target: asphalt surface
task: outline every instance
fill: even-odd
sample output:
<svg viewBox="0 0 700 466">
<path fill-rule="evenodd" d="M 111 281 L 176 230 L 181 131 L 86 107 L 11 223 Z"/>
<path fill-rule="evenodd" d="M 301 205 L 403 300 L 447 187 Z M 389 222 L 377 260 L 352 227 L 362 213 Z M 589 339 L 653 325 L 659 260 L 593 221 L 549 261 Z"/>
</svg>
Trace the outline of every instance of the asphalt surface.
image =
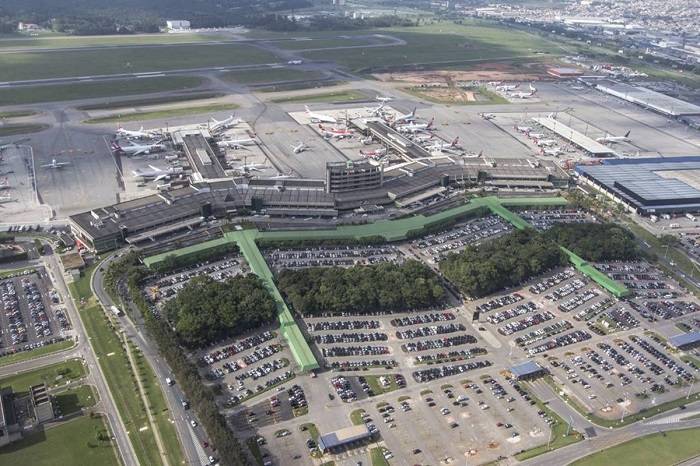
<svg viewBox="0 0 700 466">
<path fill-rule="evenodd" d="M 186 398 L 177 384 L 170 386 L 165 383 L 166 378 L 174 378 L 173 374 L 150 340 L 144 337 L 141 323 L 136 324 L 125 314 L 118 320 L 127 336 L 137 345 L 156 374 L 158 382 L 164 394 L 175 425 L 188 465 L 197 465 L 204 464 L 193 437 L 189 423 L 193 413 L 184 409 L 181 403 Z M 91 285 L 93 292 L 101 304 L 105 307 L 116 305 L 121 308 L 121 303 L 114 303 L 104 288 L 104 276 L 99 267 L 95 272 Z M 116 255 L 110 255 L 102 264 L 101 268 L 106 270 L 111 262 L 117 259 Z"/>
</svg>

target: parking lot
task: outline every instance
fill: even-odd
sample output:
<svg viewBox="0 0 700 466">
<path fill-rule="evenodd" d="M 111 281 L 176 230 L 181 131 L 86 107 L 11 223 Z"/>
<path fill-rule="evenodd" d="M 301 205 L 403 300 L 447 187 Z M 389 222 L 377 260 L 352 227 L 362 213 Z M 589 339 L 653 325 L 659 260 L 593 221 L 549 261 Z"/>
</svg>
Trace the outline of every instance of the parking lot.
<svg viewBox="0 0 700 466">
<path fill-rule="evenodd" d="M 410 243 L 410 248 L 429 261 L 434 263 L 447 253 L 459 251 L 469 245 L 475 245 L 489 239 L 493 239 L 512 230 L 512 226 L 500 217 L 492 215 L 465 221 L 439 233 L 427 235 Z"/>
<path fill-rule="evenodd" d="M 239 274 L 243 272 L 240 258 L 236 255 L 227 255 L 219 260 L 210 262 L 203 262 L 190 267 L 181 269 L 176 272 L 162 276 L 148 282 L 145 287 L 154 302 L 161 305 L 171 298 L 175 297 L 180 290 L 193 278 L 199 276 L 208 276 L 217 281 L 222 281 Z"/>
<path fill-rule="evenodd" d="M 2 296 L 2 311 L 0 315 L 0 353 L 8 353 L 40 346 L 58 339 L 63 339 L 71 328 L 71 324 L 56 292 L 51 288 L 49 280 L 43 268 L 39 268 L 36 272 L 26 275 L 0 280 L 0 292 Z"/>
<path fill-rule="evenodd" d="M 198 362 L 202 376 L 209 382 L 218 384 L 222 390 L 218 400 L 222 406 L 231 407 L 252 396 L 269 390 L 293 378 L 294 374 L 293 367 L 289 365 L 293 359 L 288 349 L 283 346 L 283 342 L 277 330 L 272 328 L 262 329 L 231 341 L 222 342 L 194 355 Z"/>
<path fill-rule="evenodd" d="M 399 263 L 403 261 L 404 257 L 400 250 L 394 245 L 382 245 L 378 246 L 356 246 L 322 247 L 287 249 L 269 249 L 264 251 L 264 257 L 271 268 L 277 270 L 284 269 L 298 269 L 308 267 L 348 267 L 356 265 L 369 265 L 384 262 L 390 262 Z"/>
<path fill-rule="evenodd" d="M 581 209 L 554 209 L 550 210 L 524 210 L 518 212 L 521 217 L 538 230 L 546 230 L 558 223 L 577 223 L 594 222 L 595 218 L 589 213 Z"/>
</svg>

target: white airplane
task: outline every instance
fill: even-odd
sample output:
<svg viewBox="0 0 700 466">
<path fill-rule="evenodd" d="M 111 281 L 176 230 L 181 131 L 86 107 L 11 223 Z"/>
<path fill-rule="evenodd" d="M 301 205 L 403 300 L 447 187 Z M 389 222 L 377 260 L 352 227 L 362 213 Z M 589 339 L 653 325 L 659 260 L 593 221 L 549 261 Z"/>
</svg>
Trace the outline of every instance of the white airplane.
<svg viewBox="0 0 700 466">
<path fill-rule="evenodd" d="M 149 165 L 150 170 L 146 169 L 137 169 L 132 171 L 132 173 L 135 178 L 139 178 L 148 179 L 152 178 L 154 182 L 169 178 L 173 175 L 179 174 L 183 172 L 182 167 L 169 167 L 166 169 L 162 169 L 153 165 Z"/>
<path fill-rule="evenodd" d="M 364 151 L 360 150 L 359 152 L 362 157 L 367 158 L 378 158 L 383 156 L 387 154 L 387 150 L 384 146 L 374 150 L 368 151 Z"/>
<path fill-rule="evenodd" d="M 399 126 L 397 128 L 398 131 L 402 133 L 413 133 L 423 131 L 431 130 L 434 122 L 434 117 L 429 122 L 425 123 L 418 123 L 412 122 L 408 124 Z"/>
<path fill-rule="evenodd" d="M 383 103 L 383 104 L 385 103 L 393 100 L 393 97 L 383 96 L 378 96 L 380 95 L 376 96 L 376 100 Z"/>
<path fill-rule="evenodd" d="M 222 148 L 245 149 L 245 146 L 258 143 L 256 139 L 252 138 L 244 138 L 246 139 L 228 140 L 224 140 L 217 142 L 217 146 Z"/>
<path fill-rule="evenodd" d="M 557 141 L 552 139 L 541 139 L 543 140 L 538 140 L 536 144 L 541 147 L 548 147 L 552 146 L 557 143 Z"/>
<path fill-rule="evenodd" d="M 383 102 L 377 107 L 369 110 L 369 113 L 373 116 L 378 116 L 384 113 L 384 102 Z"/>
<path fill-rule="evenodd" d="M 496 117 L 494 114 L 484 113 L 479 113 L 479 116 L 486 120 L 491 120 L 495 118 Z"/>
<path fill-rule="evenodd" d="M 125 137 L 128 139 L 144 139 L 156 137 L 156 133 L 153 131 L 145 131 L 142 125 L 139 130 L 129 130 L 122 128 L 124 127 L 119 126 L 115 134 L 119 137 Z"/>
<path fill-rule="evenodd" d="M 513 92 L 509 94 L 509 96 L 517 98 L 525 99 L 530 97 L 536 94 L 537 90 L 531 83 L 529 86 L 529 92 Z"/>
<path fill-rule="evenodd" d="M 598 138 L 597 137 L 596 142 L 603 143 L 611 143 L 628 142 L 630 141 L 629 137 L 631 130 L 628 130 L 626 134 L 623 136 L 616 136 L 608 135 L 607 132 L 605 137 Z"/>
<path fill-rule="evenodd" d="M 555 147 L 553 148 L 543 148 L 542 150 L 542 154 L 544 155 L 555 156 L 555 157 L 561 154 L 563 154 L 563 152 L 559 147 Z"/>
<path fill-rule="evenodd" d="M 528 132 L 528 137 L 535 140 L 541 139 L 545 136 L 544 133 L 534 133 L 530 132 L 529 134 Z"/>
<path fill-rule="evenodd" d="M 517 126 L 517 124 L 515 128 L 518 132 L 523 133 L 529 133 L 532 129 L 531 127 L 525 126 Z"/>
<path fill-rule="evenodd" d="M 234 118 L 234 115 L 231 116 L 221 121 L 216 120 L 213 117 L 209 119 L 208 126 L 209 132 L 212 133 L 222 131 L 235 126 L 243 122 L 241 119 Z"/>
<path fill-rule="evenodd" d="M 355 132 L 347 128 L 324 127 L 320 122 L 319 124 L 319 130 L 323 133 L 324 137 L 335 137 L 339 139 L 352 137 Z"/>
<path fill-rule="evenodd" d="M 450 143 L 443 142 L 441 141 L 437 141 L 432 145 L 426 148 L 428 151 L 455 153 L 461 153 L 462 146 L 459 143 L 459 137 L 457 137 Z"/>
<path fill-rule="evenodd" d="M 363 145 L 367 145 L 372 144 L 373 140 L 374 139 L 370 136 L 360 139 L 360 141 Z"/>
<path fill-rule="evenodd" d="M 260 171 L 266 168 L 269 168 L 263 163 L 254 163 L 252 164 L 247 164 L 235 166 L 232 166 L 233 169 L 245 172 L 250 171 Z"/>
<path fill-rule="evenodd" d="M 125 146 L 121 145 L 114 140 L 111 145 L 112 150 L 116 153 L 126 154 L 124 155 L 131 156 L 145 154 L 149 154 L 153 152 L 159 152 L 165 150 L 165 146 L 159 142 L 151 144 L 147 144 L 143 145 L 139 144 L 132 144 Z"/>
<path fill-rule="evenodd" d="M 311 111 L 308 106 L 305 105 L 305 110 L 307 115 L 311 120 L 312 122 L 317 123 L 328 123 L 337 124 L 337 119 L 331 116 L 317 113 Z"/>
<path fill-rule="evenodd" d="M 491 86 L 498 86 L 502 84 L 502 81 L 491 81 L 487 83 L 487 84 Z"/>
<path fill-rule="evenodd" d="M 8 203 L 14 201 L 14 199 L 10 196 L 0 196 L 0 204 Z"/>
<path fill-rule="evenodd" d="M 514 84 L 516 85 L 499 85 L 495 88 L 498 90 L 504 92 L 512 91 L 518 88 L 519 86 L 519 84 Z"/>
<path fill-rule="evenodd" d="M 410 113 L 402 115 L 398 115 L 394 120 L 393 123 L 395 125 L 402 122 L 411 122 L 415 120 L 416 118 L 416 109 L 414 106 L 414 109 Z"/>
<path fill-rule="evenodd" d="M 41 165 L 41 168 L 58 169 L 63 168 L 63 167 L 71 164 L 71 162 L 59 162 L 55 159 L 52 159 L 51 163 L 43 165 Z"/>
<path fill-rule="evenodd" d="M 434 138 L 434 134 L 430 133 L 431 134 L 417 134 L 410 136 L 411 140 L 420 144 L 428 141 Z"/>
<path fill-rule="evenodd" d="M 295 145 L 291 146 L 293 151 L 293 153 L 297 154 L 305 151 L 309 149 L 309 147 L 302 141 L 300 141 L 298 145 L 294 146 Z"/>
</svg>

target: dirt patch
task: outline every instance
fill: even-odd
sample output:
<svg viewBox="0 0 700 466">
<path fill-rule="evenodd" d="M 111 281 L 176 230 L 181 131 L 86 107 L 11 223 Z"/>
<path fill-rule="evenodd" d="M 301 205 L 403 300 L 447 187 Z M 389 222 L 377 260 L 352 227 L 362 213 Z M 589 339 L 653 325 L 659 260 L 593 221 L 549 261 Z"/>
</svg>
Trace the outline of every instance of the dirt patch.
<svg viewBox="0 0 700 466">
<path fill-rule="evenodd" d="M 436 88 L 413 88 L 412 92 L 421 95 L 430 100 L 442 102 L 450 102 L 459 103 L 476 102 L 477 100 L 475 92 L 456 88 Z"/>
<path fill-rule="evenodd" d="M 386 82 L 405 82 L 417 85 L 428 85 L 440 83 L 470 81 L 531 81 L 540 79 L 545 76 L 545 67 L 540 63 L 532 63 L 522 64 L 517 67 L 508 64 L 494 63 L 475 65 L 469 71 L 447 70 L 383 73 L 374 74 L 375 79 Z"/>
</svg>

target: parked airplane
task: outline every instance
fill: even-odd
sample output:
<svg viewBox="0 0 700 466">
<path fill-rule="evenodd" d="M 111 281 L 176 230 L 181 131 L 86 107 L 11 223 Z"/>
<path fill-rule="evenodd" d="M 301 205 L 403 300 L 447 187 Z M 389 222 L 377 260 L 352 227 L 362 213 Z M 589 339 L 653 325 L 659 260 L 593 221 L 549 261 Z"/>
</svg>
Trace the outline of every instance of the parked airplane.
<svg viewBox="0 0 700 466">
<path fill-rule="evenodd" d="M 362 157 L 366 158 L 376 158 L 384 156 L 387 152 L 387 150 L 384 146 L 374 150 L 368 151 L 364 151 L 360 150 L 359 152 Z"/>
<path fill-rule="evenodd" d="M 395 125 L 404 122 L 411 122 L 415 120 L 416 118 L 416 109 L 414 106 L 414 109 L 410 113 L 402 115 L 399 115 L 394 119 L 393 124 Z"/>
<path fill-rule="evenodd" d="M 355 134 L 353 131 L 347 128 L 324 127 L 323 125 L 319 123 L 319 128 L 325 137 L 335 137 L 339 139 L 351 137 Z"/>
<path fill-rule="evenodd" d="M 537 90 L 531 83 L 529 86 L 530 91 L 528 92 L 513 92 L 509 94 L 509 96 L 517 98 L 525 99 L 534 95 L 537 91 Z"/>
<path fill-rule="evenodd" d="M 463 149 L 459 143 L 459 137 L 456 137 L 452 142 L 448 143 L 440 141 L 437 141 L 426 149 L 430 150 L 434 150 L 441 151 L 450 149 L 454 150 L 458 150 Z"/>
<path fill-rule="evenodd" d="M 331 116 L 317 113 L 313 112 L 305 105 L 306 114 L 310 118 L 312 122 L 317 123 L 330 123 L 335 124 L 337 123 L 337 119 Z"/>
<path fill-rule="evenodd" d="M 552 139 L 542 139 L 537 141 L 537 145 L 541 147 L 549 147 L 557 143 L 557 141 Z"/>
<path fill-rule="evenodd" d="M 0 204 L 8 203 L 14 201 L 14 199 L 10 196 L 0 196 Z"/>
<path fill-rule="evenodd" d="M 217 142 L 217 146 L 222 148 L 245 149 L 245 146 L 258 143 L 256 139 L 252 138 L 244 138 L 246 139 L 228 140 L 224 140 Z"/>
<path fill-rule="evenodd" d="M 487 84 L 491 86 L 498 86 L 502 84 L 502 81 L 491 81 L 487 83 Z"/>
<path fill-rule="evenodd" d="M 59 169 L 71 164 L 71 162 L 59 162 L 55 159 L 52 159 L 51 163 L 43 165 L 41 165 L 41 168 Z"/>
<path fill-rule="evenodd" d="M 242 120 L 235 118 L 232 114 L 231 116 L 221 121 L 218 121 L 212 117 L 208 123 L 208 128 L 210 133 L 214 133 L 228 129 L 242 123 Z"/>
<path fill-rule="evenodd" d="M 233 166 L 232 164 L 232 169 L 245 172 L 252 171 L 260 171 L 266 168 L 269 168 L 263 163 L 254 163 L 252 164 L 248 164 Z"/>
<path fill-rule="evenodd" d="M 480 115 L 483 119 L 488 120 L 494 119 L 496 117 L 494 114 L 484 113 L 479 113 L 479 117 Z"/>
<path fill-rule="evenodd" d="M 561 154 L 563 154 L 563 152 L 559 147 L 555 147 L 553 148 L 543 148 L 541 152 L 542 152 L 543 155 L 555 156 L 555 157 Z"/>
<path fill-rule="evenodd" d="M 518 132 L 523 133 L 529 133 L 532 129 L 531 127 L 525 126 L 517 126 L 516 124 L 515 128 Z"/>
<path fill-rule="evenodd" d="M 179 174 L 183 172 L 183 167 L 169 167 L 166 169 L 162 169 L 153 165 L 149 165 L 149 169 L 137 169 L 132 171 L 133 176 L 137 178 L 149 179 L 152 178 L 154 182 L 169 178 L 173 175 Z"/>
<path fill-rule="evenodd" d="M 122 128 L 124 127 L 119 126 L 116 132 L 116 136 L 121 137 L 125 137 L 128 139 L 141 139 L 152 138 L 156 136 L 156 133 L 153 131 L 145 131 L 142 125 L 139 130 L 129 130 Z"/>
<path fill-rule="evenodd" d="M 141 144 L 132 144 L 124 146 L 121 145 L 115 141 L 113 141 L 111 147 L 114 152 L 124 154 L 128 156 L 140 155 L 145 154 L 149 154 L 153 152 L 159 152 L 165 150 L 165 146 L 159 142 L 151 144 L 139 145 Z"/>
<path fill-rule="evenodd" d="M 418 123 L 412 122 L 408 124 L 399 126 L 397 128 L 398 131 L 402 133 L 413 133 L 422 131 L 431 130 L 434 122 L 434 117 L 429 122 L 425 123 Z"/>
<path fill-rule="evenodd" d="M 544 138 L 544 133 L 534 133 L 530 132 L 529 134 L 528 132 L 528 137 L 532 138 L 530 139 L 538 140 Z"/>
<path fill-rule="evenodd" d="M 628 130 L 627 133 L 626 132 L 624 136 L 613 136 L 606 133 L 605 137 L 598 138 L 597 137 L 596 142 L 603 143 L 611 143 L 628 142 L 630 141 L 629 137 L 631 130 Z"/>
<path fill-rule="evenodd" d="M 410 137 L 412 141 L 416 142 L 420 144 L 428 141 L 434 138 L 434 134 L 430 133 L 432 134 L 417 134 Z"/>
<path fill-rule="evenodd" d="M 297 154 L 303 152 L 309 149 L 309 148 L 304 142 L 300 141 L 295 147 L 293 144 L 292 149 L 295 154 Z"/>
<path fill-rule="evenodd" d="M 369 113 L 373 116 L 379 116 L 384 113 L 384 102 L 383 102 L 377 107 L 369 110 Z"/>
<path fill-rule="evenodd" d="M 383 96 L 378 96 L 380 95 L 376 96 L 376 100 L 380 102 L 385 103 L 393 100 L 393 97 Z"/>
<path fill-rule="evenodd" d="M 512 91 L 518 88 L 519 86 L 519 84 L 514 84 L 516 85 L 499 85 L 495 88 L 498 90 L 504 92 Z"/>
</svg>

